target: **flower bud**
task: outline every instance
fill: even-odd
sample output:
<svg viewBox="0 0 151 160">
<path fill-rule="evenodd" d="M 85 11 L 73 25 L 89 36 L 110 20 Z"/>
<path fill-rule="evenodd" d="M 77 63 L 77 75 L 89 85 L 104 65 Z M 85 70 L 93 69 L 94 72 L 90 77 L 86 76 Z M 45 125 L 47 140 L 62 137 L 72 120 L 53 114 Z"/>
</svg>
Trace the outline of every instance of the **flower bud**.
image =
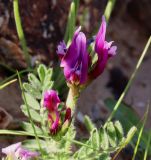
<svg viewBox="0 0 151 160">
<path fill-rule="evenodd" d="M 60 100 L 56 91 L 52 90 L 49 90 L 45 92 L 44 95 L 44 103 L 43 101 L 44 105 L 43 103 L 44 107 L 46 107 L 49 111 L 53 111 L 57 110 L 57 108 L 60 102 Z"/>
</svg>

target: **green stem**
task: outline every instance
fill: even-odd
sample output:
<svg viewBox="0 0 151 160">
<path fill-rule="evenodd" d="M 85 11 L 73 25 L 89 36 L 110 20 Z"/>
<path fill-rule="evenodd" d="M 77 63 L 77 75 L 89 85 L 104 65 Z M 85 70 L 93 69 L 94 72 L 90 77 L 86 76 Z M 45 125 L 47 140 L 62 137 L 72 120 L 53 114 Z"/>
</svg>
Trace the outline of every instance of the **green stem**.
<svg viewBox="0 0 151 160">
<path fill-rule="evenodd" d="M 69 12 L 67 25 L 65 34 L 64 39 L 67 44 L 69 44 L 71 40 L 75 29 L 76 17 L 79 4 L 79 0 L 74 0 L 71 2 L 70 11 Z"/>
<path fill-rule="evenodd" d="M 47 137 L 49 137 L 47 132 L 46 129 L 46 123 L 44 119 L 44 108 L 42 104 L 42 99 L 40 104 L 41 104 L 40 114 L 42 118 L 41 119 L 41 126 L 44 126 L 42 127 L 41 127 L 43 134 Z M 49 145 L 49 139 L 47 138 L 45 138 L 46 144 L 48 149 Z M 43 127 L 44 127 L 44 128 L 43 129 Z"/>
<path fill-rule="evenodd" d="M 108 0 L 108 2 L 105 9 L 104 13 L 107 23 L 109 21 L 111 14 L 115 4 L 116 0 Z"/>
<path fill-rule="evenodd" d="M 16 73 L 11 76 L 7 78 L 1 82 L 0 81 L 0 85 L 2 85 L 11 80 L 15 78 L 16 76 L 17 78 L 17 73 Z M 19 72 L 19 76 L 20 75 L 27 72 L 34 71 L 31 69 L 25 69 L 27 70 L 23 70 Z"/>
<path fill-rule="evenodd" d="M 16 27 L 19 39 L 24 53 L 26 61 L 28 65 L 29 68 L 31 66 L 30 55 L 29 55 L 27 46 L 26 41 L 23 30 L 21 23 L 21 20 L 19 11 L 19 7 L 18 0 L 13 0 L 14 17 L 15 19 Z"/>
<path fill-rule="evenodd" d="M 11 135 L 26 136 L 35 136 L 34 133 L 30 133 L 25 131 L 21 131 L 9 130 L 0 130 L 0 135 L 3 135 L 1 134 L 5 135 L 8 134 L 6 135 Z M 73 143 L 81 146 L 85 146 L 85 147 L 98 151 L 100 151 L 95 148 L 89 145 L 79 141 L 75 140 L 68 139 L 64 137 L 62 137 L 64 140 L 73 142 Z M 38 135 L 38 134 L 36 135 L 40 138 L 44 138 L 48 139 L 51 137 L 43 135 Z M 112 152 L 117 148 L 115 147 L 116 148 L 112 147 L 107 150 L 104 150 L 104 152 L 108 152 L 106 151 Z"/>
<path fill-rule="evenodd" d="M 10 135 L 26 136 L 35 136 L 34 133 L 30 133 L 25 131 L 21 131 L 9 130 L 0 130 L 0 135 L 7 135 L 5 134 Z M 103 152 L 108 152 L 112 153 L 113 152 L 119 148 L 123 148 L 129 143 L 133 136 L 136 131 L 136 128 L 134 127 L 131 129 L 132 131 L 130 135 L 130 137 L 128 137 L 124 143 L 117 147 L 110 147 L 109 149 L 105 150 L 100 150 Z M 71 141 L 73 143 L 81 146 L 85 146 L 86 147 L 94 150 L 95 151 L 101 151 L 99 150 L 98 150 L 90 145 L 84 143 L 79 141 L 70 139 L 63 137 L 62 138 L 67 141 Z M 43 135 L 39 135 L 37 134 L 38 137 L 41 138 L 49 139 L 51 137 Z"/>
<path fill-rule="evenodd" d="M 149 104 L 148 104 L 146 113 L 145 114 L 144 118 L 143 123 L 139 132 L 138 138 L 134 151 L 133 155 L 132 160 L 136 160 L 135 159 L 137 153 L 138 147 L 140 143 L 141 138 L 143 133 L 144 128 L 148 115 Z"/>
<path fill-rule="evenodd" d="M 26 106 L 28 115 L 29 117 L 30 122 L 32 126 L 36 140 L 39 147 L 40 151 L 43 157 L 43 152 L 41 147 L 39 139 L 37 134 L 36 131 L 33 120 L 32 119 L 29 107 L 27 103 L 25 95 L 23 90 L 23 86 L 21 80 L 21 79 L 18 72 L 17 71 L 19 81 L 20 87 L 22 91 L 24 102 Z"/>
<path fill-rule="evenodd" d="M 17 79 L 14 79 L 10 81 L 5 83 L 2 85 L 0 85 L 0 90 L 1 90 L 7 86 L 17 81 Z"/>
<path fill-rule="evenodd" d="M 126 147 L 127 144 L 128 146 L 128 144 L 132 139 L 137 130 L 137 129 L 134 125 L 129 131 L 127 135 L 126 139 L 120 147 L 112 159 L 113 160 L 115 160 L 118 155 L 122 150 L 122 149 Z"/>
<path fill-rule="evenodd" d="M 138 71 L 138 69 L 139 69 L 144 58 L 151 43 L 151 36 L 150 36 L 144 49 L 144 50 L 141 55 L 138 61 L 134 71 L 129 80 L 128 83 L 125 88 L 123 92 L 117 102 L 112 112 L 108 118 L 104 126 L 105 128 L 107 124 L 112 118 L 116 112 L 122 101 L 131 85 Z"/>
<path fill-rule="evenodd" d="M 66 102 L 66 106 L 69 107 L 74 111 L 75 107 L 77 103 L 78 97 L 79 99 L 80 92 L 79 91 L 79 87 L 74 85 L 70 85 L 69 88 L 70 88 L 68 94 Z"/>
<path fill-rule="evenodd" d="M 1 129 L 0 131 L 0 135 L 12 135 L 25 136 L 34 136 L 34 133 L 30 133 L 25 131 L 21 131 L 11 130 L 7 130 Z M 38 137 L 42 138 L 46 137 L 42 135 L 38 135 Z"/>
<path fill-rule="evenodd" d="M 151 132 L 148 136 L 148 141 L 145 151 L 144 155 L 144 159 L 142 160 L 147 160 L 147 158 L 148 152 L 150 148 L 151 138 Z"/>
</svg>

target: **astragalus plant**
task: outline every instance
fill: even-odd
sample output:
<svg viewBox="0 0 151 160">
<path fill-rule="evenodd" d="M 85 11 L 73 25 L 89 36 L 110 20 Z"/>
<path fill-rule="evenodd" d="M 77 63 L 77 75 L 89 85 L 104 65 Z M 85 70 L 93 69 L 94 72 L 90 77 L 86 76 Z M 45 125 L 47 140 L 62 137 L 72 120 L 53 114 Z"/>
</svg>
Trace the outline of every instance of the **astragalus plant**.
<svg viewBox="0 0 151 160">
<path fill-rule="evenodd" d="M 107 42 L 105 37 L 106 33 L 106 22 L 104 16 L 102 18 L 102 23 L 98 32 L 95 36 L 90 39 L 86 38 L 85 34 L 81 30 L 81 26 L 76 30 L 73 36 L 71 43 L 67 45 L 63 41 L 58 45 L 56 53 L 60 59 L 60 66 L 63 70 L 67 85 L 69 88 L 69 92 L 66 101 L 63 102 L 59 96 L 58 91 L 54 90 L 54 86 L 57 85 L 52 79 L 53 69 L 49 68 L 42 64 L 38 66 L 35 74 L 31 73 L 28 74 L 28 81 L 22 84 L 19 73 L 18 74 L 21 90 L 22 88 L 22 95 L 24 103 L 21 107 L 22 112 L 28 117 L 29 121 L 21 122 L 22 131 L 7 131 L 7 134 L 12 134 L 28 136 L 31 138 L 14 144 L 2 149 L 5 160 L 52 160 L 83 160 L 95 159 L 104 160 L 110 160 L 112 156 L 120 151 L 127 145 L 133 136 L 137 128 L 132 127 L 128 133 L 124 135 L 123 127 L 119 121 L 107 121 L 105 126 L 96 127 L 88 116 L 85 116 L 85 125 L 89 132 L 89 138 L 79 141 L 75 140 L 75 135 L 78 134 L 74 125 L 74 117 L 78 99 L 82 91 L 94 80 L 103 73 L 107 63 L 110 58 L 116 55 L 117 47 L 113 45 L 113 41 Z"/>
</svg>

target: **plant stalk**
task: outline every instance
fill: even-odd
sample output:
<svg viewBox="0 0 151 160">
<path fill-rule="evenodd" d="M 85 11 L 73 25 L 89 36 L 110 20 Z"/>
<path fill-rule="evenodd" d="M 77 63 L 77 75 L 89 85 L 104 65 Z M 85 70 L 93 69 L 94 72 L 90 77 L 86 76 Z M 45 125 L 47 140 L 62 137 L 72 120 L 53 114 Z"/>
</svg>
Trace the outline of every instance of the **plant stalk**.
<svg viewBox="0 0 151 160">
<path fill-rule="evenodd" d="M 22 47 L 23 51 L 26 61 L 27 64 L 30 69 L 31 66 L 30 55 L 29 55 L 27 46 L 26 41 L 23 30 L 22 26 L 21 21 L 19 10 L 19 5 L 18 0 L 13 0 L 14 17 L 15 19 L 16 27 L 19 39 Z"/>
<path fill-rule="evenodd" d="M 109 21 L 112 11 L 115 5 L 116 0 L 108 0 L 104 13 L 104 15 L 106 19 L 107 23 Z"/>
<path fill-rule="evenodd" d="M 23 86 L 21 80 L 21 79 L 18 72 L 17 71 L 19 81 L 20 87 L 22 91 L 24 102 L 26 106 L 29 118 L 31 124 L 34 132 L 34 135 L 36 139 L 37 143 L 39 147 L 39 149 L 43 157 L 43 153 L 42 148 L 40 143 L 39 138 L 36 131 L 33 120 L 32 119 L 28 104 L 27 103 L 25 95 L 23 90 Z"/>
<path fill-rule="evenodd" d="M 69 90 L 66 102 L 67 107 L 70 107 L 74 112 L 75 107 L 77 103 L 77 101 L 80 95 L 79 87 L 74 85 L 68 85 L 70 89 Z"/>
</svg>

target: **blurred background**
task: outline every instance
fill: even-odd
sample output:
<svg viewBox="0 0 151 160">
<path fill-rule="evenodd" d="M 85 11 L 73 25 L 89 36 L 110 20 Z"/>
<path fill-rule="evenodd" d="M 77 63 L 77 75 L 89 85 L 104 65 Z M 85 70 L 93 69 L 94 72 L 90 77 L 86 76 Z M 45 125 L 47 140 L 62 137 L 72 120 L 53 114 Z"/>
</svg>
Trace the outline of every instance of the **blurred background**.
<svg viewBox="0 0 151 160">
<path fill-rule="evenodd" d="M 129 79 L 142 52 L 147 40 L 151 33 L 151 0 L 117 0 L 107 27 L 107 41 L 113 40 L 115 44 L 118 48 L 116 57 L 110 60 L 104 73 L 91 84 L 82 94 L 79 101 L 77 112 L 77 118 L 76 122 L 79 133 L 79 135 L 85 137 L 87 134 L 82 123 L 83 119 L 83 114 L 88 114 L 97 125 L 100 126 L 110 114 L 110 108 L 108 105 L 119 98 Z M 64 37 L 71 0 L 20 0 L 20 12 L 24 31 L 28 47 L 28 51 L 32 57 L 32 64 L 34 65 L 36 61 L 54 67 L 58 65 L 59 61 L 56 52 L 57 45 Z M 20 71 L 26 69 L 27 65 L 18 39 L 13 12 L 13 4 L 11 0 L 0 0 L 0 80 L 1 82 L 14 74 L 16 70 Z M 147 101 L 151 100 L 151 48 L 147 54 L 133 84 L 132 85 L 124 101 L 124 105 L 132 110 L 133 113 L 141 119 L 142 118 L 146 110 Z M 17 122 L 25 118 L 21 112 L 20 105 L 22 104 L 21 93 L 18 83 L 16 82 L 1 90 L 0 91 L 0 128 L 4 128 L 15 129 L 19 127 Z M 101 18 L 108 0 L 80 0 L 79 8 L 77 15 L 76 26 L 82 25 L 82 31 L 85 32 L 87 37 L 90 38 L 95 34 L 101 22 Z M 22 139 L 21 137 L 0 136 L 0 149 L 5 146 Z M 121 156 L 125 160 L 130 160 L 133 153 L 130 146 L 122 152 Z M 151 126 L 151 110 L 149 111 L 146 127 L 148 131 Z M 64 99 L 66 90 L 59 88 Z M 124 119 L 130 115 L 126 114 L 120 116 Z M 56 72 L 55 77 L 59 76 L 60 72 Z M 138 160 L 142 159 L 138 155 Z M 24 80 L 26 80 L 26 73 L 25 76 Z"/>
</svg>

